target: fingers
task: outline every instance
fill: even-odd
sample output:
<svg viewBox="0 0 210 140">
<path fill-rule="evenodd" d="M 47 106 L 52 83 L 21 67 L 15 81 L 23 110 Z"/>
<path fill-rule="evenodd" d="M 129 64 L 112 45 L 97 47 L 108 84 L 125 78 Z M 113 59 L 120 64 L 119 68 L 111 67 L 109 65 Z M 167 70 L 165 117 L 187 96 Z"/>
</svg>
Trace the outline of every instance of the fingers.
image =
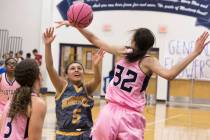
<svg viewBox="0 0 210 140">
<path fill-rule="evenodd" d="M 210 41 L 208 41 L 203 45 L 206 46 L 210 43 Z"/>
<path fill-rule="evenodd" d="M 56 36 L 57 35 L 54 35 L 52 41 L 54 41 L 54 40 Z"/>
<path fill-rule="evenodd" d="M 43 36 L 45 39 L 46 37 L 46 33 L 44 31 Z"/>
<path fill-rule="evenodd" d="M 52 27 L 50 27 L 49 30 L 49 34 L 52 36 L 54 32 L 54 28 Z"/>
<path fill-rule="evenodd" d="M 49 27 L 48 29 L 47 27 L 44 33 L 44 37 L 46 38 L 47 37 L 52 37 L 54 33 L 54 28 L 53 27 Z"/>
<path fill-rule="evenodd" d="M 103 56 L 105 53 L 106 52 L 102 49 L 99 49 L 97 53 L 98 55 Z"/>
<path fill-rule="evenodd" d="M 209 33 L 205 31 L 206 32 L 202 32 L 204 33 L 200 36 L 200 39 L 202 44 L 205 42 L 209 35 Z"/>
</svg>

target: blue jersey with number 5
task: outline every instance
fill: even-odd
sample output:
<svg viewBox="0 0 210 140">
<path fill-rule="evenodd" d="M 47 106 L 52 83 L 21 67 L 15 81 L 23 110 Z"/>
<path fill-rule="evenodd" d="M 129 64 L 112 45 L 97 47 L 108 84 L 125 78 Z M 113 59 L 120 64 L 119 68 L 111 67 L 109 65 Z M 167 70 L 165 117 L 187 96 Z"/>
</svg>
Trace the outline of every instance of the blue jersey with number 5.
<svg viewBox="0 0 210 140">
<path fill-rule="evenodd" d="M 57 123 L 57 127 L 56 129 L 60 132 L 70 132 L 81 131 L 90 130 L 90 129 L 93 125 L 91 110 L 93 106 L 94 102 L 92 98 L 88 96 L 85 88 L 83 87 L 78 91 L 77 92 L 73 85 L 69 80 L 68 83 L 68 84 L 64 91 L 56 100 L 56 113 Z"/>
</svg>

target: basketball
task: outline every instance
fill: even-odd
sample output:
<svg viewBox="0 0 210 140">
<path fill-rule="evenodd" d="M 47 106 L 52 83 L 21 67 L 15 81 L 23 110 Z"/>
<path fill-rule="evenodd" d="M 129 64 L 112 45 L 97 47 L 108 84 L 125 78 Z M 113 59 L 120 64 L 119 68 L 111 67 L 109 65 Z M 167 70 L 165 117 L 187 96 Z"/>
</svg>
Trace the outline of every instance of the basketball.
<svg viewBox="0 0 210 140">
<path fill-rule="evenodd" d="M 88 5 L 88 4 L 81 2 L 74 2 L 73 5 L 70 6 L 67 12 L 68 21 L 74 26 L 76 27 L 83 28 L 87 27 L 92 22 L 93 16 L 93 12 L 91 6 Z"/>
</svg>

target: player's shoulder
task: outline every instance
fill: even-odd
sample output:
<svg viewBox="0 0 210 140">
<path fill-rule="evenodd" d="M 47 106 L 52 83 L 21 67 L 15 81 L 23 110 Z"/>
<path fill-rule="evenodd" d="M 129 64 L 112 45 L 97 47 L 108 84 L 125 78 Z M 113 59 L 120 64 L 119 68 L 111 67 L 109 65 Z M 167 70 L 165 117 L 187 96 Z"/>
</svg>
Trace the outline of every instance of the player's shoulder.
<svg viewBox="0 0 210 140">
<path fill-rule="evenodd" d="M 32 110 L 35 110 L 41 112 L 46 112 L 46 103 L 41 97 L 33 96 L 32 97 Z"/>
<path fill-rule="evenodd" d="M 141 62 L 144 66 L 144 63 L 146 65 L 150 65 L 156 61 L 158 59 L 156 58 L 155 57 L 150 55 L 146 55 L 146 57 L 145 55 Z"/>
</svg>

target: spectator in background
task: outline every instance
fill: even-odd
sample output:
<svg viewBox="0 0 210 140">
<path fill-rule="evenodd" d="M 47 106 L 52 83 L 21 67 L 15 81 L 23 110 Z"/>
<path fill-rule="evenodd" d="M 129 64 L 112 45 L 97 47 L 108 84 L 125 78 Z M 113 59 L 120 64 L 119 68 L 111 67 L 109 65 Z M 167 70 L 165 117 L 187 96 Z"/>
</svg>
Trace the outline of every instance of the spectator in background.
<svg viewBox="0 0 210 140">
<path fill-rule="evenodd" d="M 21 49 L 18 53 L 18 57 L 22 60 L 20 61 L 24 60 L 23 55 L 23 51 Z"/>
<path fill-rule="evenodd" d="M 5 53 L 1 56 L 3 57 L 0 59 L 0 67 L 4 67 L 5 60 L 9 58 L 9 54 L 7 53 Z"/>
<path fill-rule="evenodd" d="M 16 53 L 15 54 L 15 59 L 16 59 L 18 63 L 22 61 L 23 60 L 25 59 L 22 57 L 22 52 L 23 54 L 22 50 Z"/>
<path fill-rule="evenodd" d="M 38 53 L 38 51 L 39 50 L 35 49 L 32 51 L 36 61 L 37 62 L 39 66 L 41 66 L 42 60 L 42 55 Z"/>
<path fill-rule="evenodd" d="M 18 60 L 18 55 L 17 54 L 19 53 L 15 53 L 15 59 Z"/>
<path fill-rule="evenodd" d="M 4 61 L 9 58 L 9 54 L 8 53 L 5 53 L 5 55 L 4 53 L 2 57 Z"/>
<path fill-rule="evenodd" d="M 9 58 L 13 58 L 14 53 L 12 52 L 14 51 L 10 51 L 9 54 Z"/>
<path fill-rule="evenodd" d="M 31 53 L 27 53 L 26 55 L 26 59 L 31 59 Z"/>
</svg>

